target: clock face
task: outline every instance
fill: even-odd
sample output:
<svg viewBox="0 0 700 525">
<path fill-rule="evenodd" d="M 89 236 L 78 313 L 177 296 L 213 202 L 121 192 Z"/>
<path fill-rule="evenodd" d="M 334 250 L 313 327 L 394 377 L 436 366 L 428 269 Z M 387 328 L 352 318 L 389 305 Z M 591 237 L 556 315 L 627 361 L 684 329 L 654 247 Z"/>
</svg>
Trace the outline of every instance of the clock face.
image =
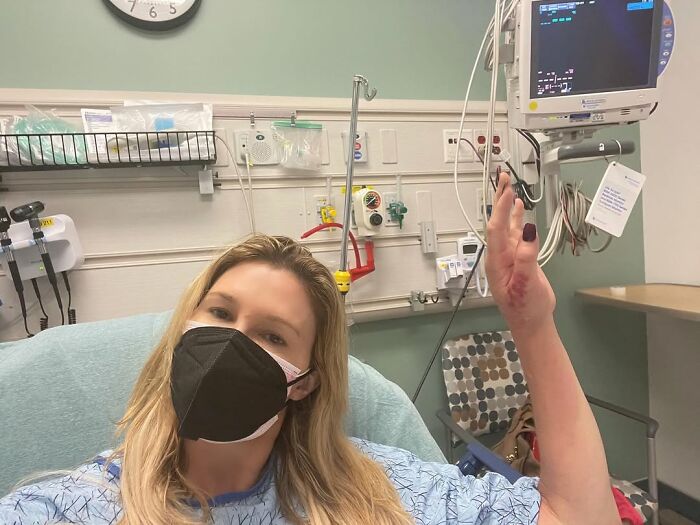
<svg viewBox="0 0 700 525">
<path fill-rule="evenodd" d="M 194 16 L 201 3 L 201 0 L 104 0 L 116 15 L 135 26 L 146 29 L 161 30 L 171 29 L 182 24 Z"/>
</svg>

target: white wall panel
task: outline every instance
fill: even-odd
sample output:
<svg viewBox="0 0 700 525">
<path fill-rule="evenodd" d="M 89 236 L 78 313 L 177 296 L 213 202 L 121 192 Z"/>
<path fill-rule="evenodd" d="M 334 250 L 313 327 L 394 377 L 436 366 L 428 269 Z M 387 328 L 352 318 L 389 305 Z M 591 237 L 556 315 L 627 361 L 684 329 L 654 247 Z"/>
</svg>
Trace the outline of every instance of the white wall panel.
<svg viewBox="0 0 700 525">
<path fill-rule="evenodd" d="M 9 208 L 38 199 L 47 204 L 46 214 L 65 213 L 74 219 L 87 257 L 84 268 L 72 273 L 73 300 L 81 322 L 171 308 L 182 289 L 217 251 L 249 234 L 250 228 L 235 168 L 230 164 L 218 169 L 220 185 L 212 196 L 199 195 L 196 168 L 149 168 L 1 173 L 1 204 Z M 466 231 L 465 222 L 456 205 L 451 165 L 443 162 L 442 130 L 456 128 L 460 110 L 458 103 L 405 100 L 362 103 L 359 128 L 368 132 L 369 163 L 355 165 L 356 184 L 372 185 L 381 192 L 398 192 L 409 209 L 403 228 L 383 227 L 375 239 L 377 272 L 357 282 L 351 296 L 355 313 L 373 318 L 411 314 L 407 300 L 412 289 L 435 293 L 434 256 L 423 255 L 420 245 L 416 192 L 431 191 L 434 221 L 438 231 L 440 255 L 455 253 L 454 240 Z M 342 222 L 345 164 L 341 134 L 348 126 L 347 106 L 335 99 L 265 99 L 266 115 L 289 112 L 289 108 L 299 109 L 299 118 L 313 117 L 328 129 L 330 163 L 319 172 L 288 172 L 278 166 L 256 166 L 252 168 L 254 210 L 258 231 L 299 238 L 302 232 L 318 224 L 314 196 L 330 194 L 338 212 L 337 220 Z M 34 92 L 34 104 L 50 103 L 66 118 L 75 119 L 80 107 L 102 107 L 122 98 L 138 98 L 129 94 Z M 261 108 L 260 99 L 225 97 L 210 99 L 215 105 L 215 128 L 225 130 L 224 136 L 233 150 L 233 130 L 250 128 L 249 119 L 241 117 Z M 0 341 L 22 336 L 16 298 L 9 278 L 0 278 Z M 309 239 L 309 245 L 333 271 L 338 267 L 340 231 L 322 232 Z M 479 164 L 472 162 L 460 166 L 460 189 L 467 210 L 476 217 L 476 191 L 481 185 Z M 396 164 L 381 163 L 380 133 L 382 129 L 396 129 L 398 158 Z M 467 128 L 485 128 L 482 104 L 476 103 Z M 0 116 L 22 111 L 8 94 L 0 108 Z M 440 305 L 427 305 L 426 312 L 447 309 L 445 298 Z M 267 127 L 272 118 L 257 118 L 256 126 Z M 52 292 L 43 283 L 45 302 L 51 303 Z M 498 127 L 505 129 L 504 114 L 498 113 Z M 225 149 L 217 143 L 219 157 L 228 155 Z M 29 286 L 26 293 L 30 304 L 35 302 Z M 36 327 L 38 316 L 34 307 L 31 321 Z M 239 166 L 243 180 L 247 183 L 245 166 Z M 466 307 L 483 305 L 482 301 L 467 302 Z M 51 311 L 52 326 L 58 320 L 55 311 Z"/>
</svg>

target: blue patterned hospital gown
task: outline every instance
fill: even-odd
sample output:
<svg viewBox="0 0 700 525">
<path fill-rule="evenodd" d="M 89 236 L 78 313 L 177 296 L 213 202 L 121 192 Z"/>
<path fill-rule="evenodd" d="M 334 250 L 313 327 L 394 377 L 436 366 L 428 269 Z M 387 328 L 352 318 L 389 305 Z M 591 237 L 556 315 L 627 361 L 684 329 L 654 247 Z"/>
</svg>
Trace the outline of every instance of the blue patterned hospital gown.
<svg viewBox="0 0 700 525">
<path fill-rule="evenodd" d="M 488 474 L 483 478 L 464 477 L 454 465 L 422 462 L 412 454 L 403 450 L 353 439 L 358 448 L 383 466 L 396 488 L 405 507 L 419 525 L 436 524 L 495 525 L 536 524 L 539 512 L 540 500 L 536 479 L 522 478 L 513 485 L 497 474 Z M 69 475 L 27 486 L 0 499 L 0 523 L 6 525 L 53 524 L 57 523 L 114 524 L 122 517 L 119 496 L 119 466 L 115 464 L 104 467 L 104 453 L 92 463 L 82 466 Z M 244 493 L 232 493 L 219 496 L 212 501 L 214 524 L 276 525 L 286 523 L 278 508 L 272 472 L 269 468 L 255 486 Z"/>
</svg>

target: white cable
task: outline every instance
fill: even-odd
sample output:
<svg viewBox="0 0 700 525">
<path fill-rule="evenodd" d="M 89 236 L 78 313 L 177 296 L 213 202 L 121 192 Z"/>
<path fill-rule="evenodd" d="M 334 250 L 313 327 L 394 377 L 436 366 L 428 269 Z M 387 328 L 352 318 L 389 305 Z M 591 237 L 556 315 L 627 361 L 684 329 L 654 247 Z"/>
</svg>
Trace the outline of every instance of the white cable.
<svg viewBox="0 0 700 525">
<path fill-rule="evenodd" d="M 255 224 L 254 219 L 245 189 L 242 177 L 236 161 L 234 156 L 228 144 L 220 137 L 216 134 L 216 138 L 223 144 L 227 151 L 230 159 L 235 169 L 245 204 L 249 220 L 251 231 L 251 233 L 255 233 Z"/>
<path fill-rule="evenodd" d="M 537 204 L 541 202 L 543 200 L 544 194 L 544 180 L 540 177 L 539 183 L 540 187 L 540 196 L 536 199 L 531 198 L 527 192 L 526 193 L 526 197 L 529 202 L 533 204 Z"/>
<path fill-rule="evenodd" d="M 504 28 L 505 22 L 512 13 L 519 2 L 519 0 L 515 0 L 510 3 L 507 11 L 505 11 L 505 4 L 503 7 L 504 13 L 501 18 L 501 32 Z M 491 39 L 485 53 L 485 57 L 486 59 L 484 63 L 490 68 L 491 68 L 493 64 L 493 59 L 494 41 L 495 40 Z"/>
<path fill-rule="evenodd" d="M 541 176 L 538 176 L 538 183 L 540 186 L 541 191 L 540 192 L 540 196 L 536 199 L 530 197 L 526 190 L 525 193 L 526 198 L 530 203 L 535 204 L 541 202 L 544 196 L 544 182 Z M 510 161 L 510 158 L 506 157 L 502 154 L 496 157 L 496 159 L 499 162 L 505 163 L 506 161 Z M 525 180 L 521 179 L 522 180 L 527 184 Z"/>
<path fill-rule="evenodd" d="M 530 189 L 530 185 L 523 179 L 522 180 L 527 187 L 523 189 L 524 195 L 528 202 L 534 205 L 539 203 L 543 200 L 544 196 L 544 179 L 540 176 L 538 179 L 538 183 L 540 187 L 540 194 L 538 198 L 531 197 L 529 193 Z"/>
<path fill-rule="evenodd" d="M 519 0 L 512 0 L 507 10 L 501 19 L 501 30 L 504 30 L 506 22 L 512 15 L 515 10 L 519 4 Z M 487 64 L 489 68 L 493 67 L 493 50 L 494 42 L 495 41 L 491 40 L 486 50 L 485 55 L 486 59 L 484 64 Z"/>
<path fill-rule="evenodd" d="M 489 102 L 489 108 L 487 120 L 486 141 L 486 145 L 483 170 L 482 189 L 484 200 L 482 204 L 483 208 L 483 216 L 488 218 L 487 205 L 488 185 L 492 162 L 493 143 L 493 139 L 495 115 L 495 108 L 497 96 L 497 91 L 499 71 L 500 47 L 500 30 L 502 26 L 501 14 L 502 0 L 496 0 L 494 16 L 495 21 L 493 34 L 494 48 L 494 64 L 492 68 L 491 83 L 491 90 Z"/>
<path fill-rule="evenodd" d="M 494 30 L 497 26 L 501 30 L 507 18 L 511 15 L 518 4 L 520 0 L 512 0 L 507 4 L 506 0 L 497 0 L 495 13 L 488 26 L 484 35 L 471 72 L 465 97 L 463 107 L 457 139 L 457 148 L 453 165 L 453 175 L 455 192 L 459 207 L 470 229 L 484 245 L 487 245 L 485 238 L 477 231 L 465 209 L 459 191 L 458 179 L 459 161 L 459 155 L 463 134 L 465 121 L 472 88 L 475 75 L 486 46 L 491 37 L 491 42 L 495 41 L 499 41 L 500 31 L 494 36 Z M 486 203 L 488 194 L 485 188 L 483 188 L 483 211 L 485 222 L 487 217 L 486 208 Z M 508 10 L 506 16 L 502 18 L 500 7 L 508 4 Z M 494 89 L 493 82 L 494 74 L 492 74 L 492 98 L 495 98 L 497 91 L 497 84 Z M 495 103 L 493 101 L 490 114 L 493 116 L 495 112 Z M 498 71 L 498 66 L 495 66 L 494 72 L 497 79 Z M 493 130 L 491 130 L 490 137 L 490 142 L 492 143 Z M 498 25 L 496 16 L 498 12 Z"/>
<path fill-rule="evenodd" d="M 474 226 L 464 207 L 459 191 L 458 179 L 459 161 L 459 156 L 467 111 L 473 83 L 480 59 L 489 36 L 490 31 L 493 27 L 494 21 L 492 20 L 486 31 L 475 60 L 470 76 L 464 101 L 458 134 L 457 142 L 457 146 L 453 168 L 454 184 L 455 192 L 459 207 L 470 229 L 485 246 L 486 240 L 482 237 Z"/>
<path fill-rule="evenodd" d="M 460 149 L 469 100 L 477 68 L 483 55 L 491 68 L 491 85 L 487 123 L 486 151 L 484 161 L 482 183 L 483 199 L 483 216 L 487 218 L 487 202 L 489 177 L 493 160 L 492 156 L 500 56 L 500 34 L 506 22 L 512 15 L 519 4 L 519 0 L 496 0 L 493 17 L 485 33 L 470 76 L 463 107 L 457 141 L 457 147 L 453 168 L 454 187 L 459 207 L 471 230 L 483 244 L 487 245 L 486 240 L 478 233 L 464 207 L 459 192 L 458 178 Z M 596 230 L 585 224 L 585 218 L 590 201 L 578 188 L 566 188 L 562 186 L 558 187 L 559 204 L 555 212 L 552 224 L 538 256 L 541 267 L 548 263 L 558 250 L 563 249 L 567 241 L 574 243 L 574 238 L 583 245 L 588 245 L 588 233 Z M 543 200 L 545 189 L 545 179 L 539 176 L 540 196 L 532 199 L 526 191 L 526 199 L 534 205 Z M 477 275 L 476 284 L 477 290 L 482 297 L 488 293 L 488 282 L 482 290 L 480 280 Z M 601 251 L 607 247 L 609 241 L 601 247 Z M 568 210 L 565 216 L 563 209 Z M 566 221 L 568 216 L 570 227 Z"/>
<path fill-rule="evenodd" d="M 561 206 L 558 206 L 554 215 L 552 224 L 538 257 L 539 262 L 542 267 L 546 265 L 556 252 L 557 247 L 560 243 L 561 239 L 563 224 L 561 219 L 562 217 L 562 211 Z"/>
<path fill-rule="evenodd" d="M 248 153 L 246 153 L 245 158 L 249 190 L 250 206 L 252 218 L 252 225 L 253 233 L 256 233 L 255 214 L 253 191 L 252 180 L 250 166 L 251 168 L 251 163 L 250 158 Z"/>
<path fill-rule="evenodd" d="M 564 225 L 563 220 L 561 189 L 561 184 L 559 187 L 559 202 L 555 211 L 548 234 L 543 243 L 538 258 L 541 266 L 546 265 L 556 252 L 562 242 Z"/>
<path fill-rule="evenodd" d="M 481 272 L 481 262 L 475 273 L 475 280 L 477 293 L 483 298 L 487 297 L 489 293 L 489 286 L 487 277 L 484 276 L 484 286 L 482 289 L 481 282 L 482 277 Z"/>
<path fill-rule="evenodd" d="M 459 169 L 459 156 L 468 106 L 475 76 L 482 55 L 487 56 L 491 64 L 492 71 L 491 88 L 487 126 L 487 141 L 482 176 L 482 188 L 483 200 L 480 204 L 483 208 L 483 217 L 488 217 L 487 204 L 489 176 L 493 159 L 490 154 L 493 148 L 493 134 L 495 118 L 495 107 L 497 96 L 500 53 L 500 32 L 519 4 L 519 0 L 497 0 L 494 11 L 494 15 L 487 28 L 471 72 L 464 101 L 457 140 L 457 148 L 453 165 L 453 178 L 455 193 L 459 207 L 470 229 L 484 245 L 488 245 L 486 240 L 475 228 L 465 208 L 460 195 L 458 179 Z M 540 177 L 540 194 L 538 198 L 525 197 L 532 203 L 536 204 L 542 201 L 544 196 L 544 181 Z M 499 31 L 494 30 L 499 27 Z"/>
<path fill-rule="evenodd" d="M 559 186 L 559 202 L 554 214 L 550 229 L 538 256 L 538 260 L 541 266 L 546 265 L 558 251 L 563 251 L 567 243 L 581 247 L 586 246 L 595 253 L 600 253 L 608 247 L 612 239 L 610 236 L 600 248 L 591 248 L 589 244 L 589 235 L 597 233 L 597 229 L 587 224 L 585 218 L 592 201 L 581 191 L 581 183 L 575 186 L 568 184 Z M 567 216 L 570 224 L 569 226 L 566 221 Z"/>
<path fill-rule="evenodd" d="M 519 4 L 520 0 L 513 0 L 510 5 L 507 12 L 506 13 L 502 20 L 502 29 L 506 22 L 513 14 L 513 13 Z"/>
</svg>

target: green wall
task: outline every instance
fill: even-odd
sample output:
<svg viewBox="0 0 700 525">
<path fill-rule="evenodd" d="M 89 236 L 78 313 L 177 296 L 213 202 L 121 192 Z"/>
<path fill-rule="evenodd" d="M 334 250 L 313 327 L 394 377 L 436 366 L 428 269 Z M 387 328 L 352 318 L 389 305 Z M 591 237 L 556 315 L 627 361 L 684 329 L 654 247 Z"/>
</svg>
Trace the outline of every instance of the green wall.
<svg viewBox="0 0 700 525">
<path fill-rule="evenodd" d="M 169 34 L 149 34 L 125 24 L 111 14 L 102 0 L 26 0 L 19 2 L 0 0 L 0 40 L 5 51 L 0 86 L 11 87 L 168 91 L 271 95 L 348 97 L 353 73 L 365 74 L 380 90 L 380 98 L 446 99 L 463 97 L 468 65 L 478 49 L 490 8 L 485 0 L 355 0 L 351 1 L 295 0 L 268 0 L 245 2 L 226 0 L 202 0 L 202 7 L 192 23 Z M 488 98 L 486 86 L 482 83 L 474 94 L 478 98 Z"/>
<path fill-rule="evenodd" d="M 648 396 L 645 317 L 641 314 L 587 305 L 574 297 L 574 291 L 580 288 L 644 282 L 643 246 L 641 206 L 636 206 L 623 237 L 615 241 L 607 251 L 597 255 L 588 252 L 579 257 L 573 257 L 570 252 L 554 258 L 545 269 L 557 296 L 556 322 L 563 340 L 571 357 L 585 391 L 592 395 L 644 413 L 648 412 Z M 352 352 L 377 368 L 385 375 L 400 385 L 411 395 L 414 391 L 450 316 L 444 314 L 398 320 L 367 323 L 352 327 Z M 645 477 L 645 428 L 639 425 L 604 413 L 596 413 L 605 442 L 611 471 L 632 480 Z M 432 368 L 417 404 L 431 431 L 440 445 L 444 447 L 445 437 L 440 423 L 434 416 L 435 411 L 447 404 L 439 358 Z M 473 332 L 507 328 L 496 308 L 459 312 L 447 337 Z M 563 179 L 569 181 L 584 180 L 583 190 L 592 196 L 606 168 L 605 160 L 565 167 Z M 638 125 L 613 129 L 598 136 L 639 141 Z M 624 159 L 625 164 L 635 169 L 641 169 L 638 153 Z M 540 233 L 545 225 L 540 221 Z"/>
<path fill-rule="evenodd" d="M 223 0 L 203 0 L 201 11 L 190 25 L 168 34 L 150 34 L 133 29 L 114 17 L 100 0 L 65 0 L 12 2 L 3 0 L 0 21 L 0 42 L 4 51 L 0 87 L 173 91 L 270 95 L 349 97 L 351 75 L 362 72 L 379 88 L 381 98 L 462 99 L 468 74 L 493 5 L 483 0 L 397 0 L 338 2 L 318 0 L 272 0 L 246 3 Z M 554 260 L 546 269 L 558 295 L 557 322 L 585 389 L 593 394 L 646 412 L 648 406 L 645 323 L 641 315 L 582 305 L 572 293 L 582 287 L 644 281 L 641 209 L 637 206 L 624 236 L 602 255 L 574 258 L 568 253 Z M 444 314 L 363 324 L 352 327 L 352 351 L 412 394 L 448 318 Z M 600 418 L 612 469 L 633 479 L 643 476 L 643 430 L 608 418 Z M 445 440 L 433 413 L 446 403 L 439 367 L 434 365 L 417 406 L 440 444 Z M 460 313 L 450 334 L 506 328 L 495 308 Z M 582 178 L 590 195 L 606 166 L 602 161 L 565 169 L 565 179 Z M 639 141 L 637 127 L 615 129 L 615 136 Z M 474 98 L 484 100 L 489 94 L 484 74 L 475 87 Z M 639 169 L 639 154 L 625 162 Z"/>
</svg>

